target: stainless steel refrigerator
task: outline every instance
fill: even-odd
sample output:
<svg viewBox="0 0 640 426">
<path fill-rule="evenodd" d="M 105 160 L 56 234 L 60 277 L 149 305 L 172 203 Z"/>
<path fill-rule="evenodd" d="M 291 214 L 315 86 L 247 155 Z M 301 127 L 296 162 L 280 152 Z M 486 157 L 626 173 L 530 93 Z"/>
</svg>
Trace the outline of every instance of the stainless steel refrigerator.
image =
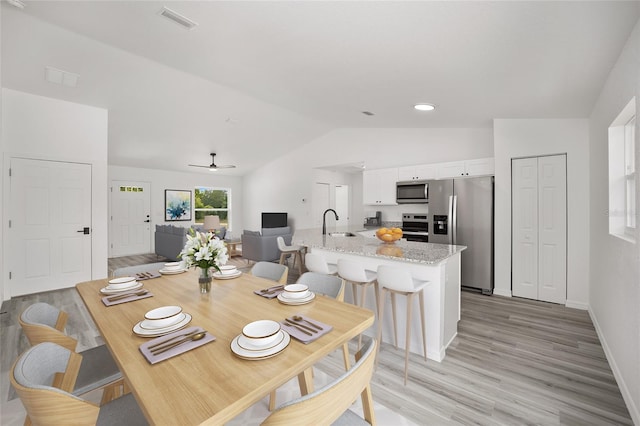
<svg viewBox="0 0 640 426">
<path fill-rule="evenodd" d="M 430 243 L 437 243 L 463 245 L 468 247 L 461 253 L 461 286 L 480 289 L 483 294 L 492 294 L 494 286 L 494 274 L 493 270 L 494 258 L 493 232 L 494 216 L 494 182 L 493 177 L 478 177 L 428 181 L 428 220 L 430 228 L 428 239 Z"/>
</svg>

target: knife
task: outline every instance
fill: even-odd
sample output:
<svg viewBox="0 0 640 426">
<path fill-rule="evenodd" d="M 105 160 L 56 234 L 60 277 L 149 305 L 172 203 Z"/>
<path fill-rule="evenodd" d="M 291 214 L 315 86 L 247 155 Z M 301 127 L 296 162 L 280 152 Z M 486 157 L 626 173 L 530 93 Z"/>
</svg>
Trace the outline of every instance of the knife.
<svg viewBox="0 0 640 426">
<path fill-rule="evenodd" d="M 305 330 L 305 329 L 298 325 L 292 322 L 287 319 L 285 319 L 285 324 L 291 327 L 293 327 L 297 329 L 299 331 L 310 336 L 314 335 L 313 334 Z"/>
<path fill-rule="evenodd" d="M 150 351 L 156 350 L 165 345 L 169 343 L 173 343 L 177 340 L 175 339 L 183 338 L 187 338 L 198 333 L 202 332 L 204 330 L 197 330 L 177 335 L 173 337 L 154 344 L 147 347 Z"/>
<path fill-rule="evenodd" d="M 149 291 L 145 289 L 140 291 L 122 294 L 121 294 L 114 296 L 110 296 L 105 299 L 108 301 L 113 301 L 125 298 L 144 295 L 145 294 Z"/>
<path fill-rule="evenodd" d="M 287 318 L 288 321 L 311 332 L 313 333 L 317 333 L 319 331 L 306 325 L 301 324 L 300 322 L 295 320 L 291 318 Z"/>
</svg>

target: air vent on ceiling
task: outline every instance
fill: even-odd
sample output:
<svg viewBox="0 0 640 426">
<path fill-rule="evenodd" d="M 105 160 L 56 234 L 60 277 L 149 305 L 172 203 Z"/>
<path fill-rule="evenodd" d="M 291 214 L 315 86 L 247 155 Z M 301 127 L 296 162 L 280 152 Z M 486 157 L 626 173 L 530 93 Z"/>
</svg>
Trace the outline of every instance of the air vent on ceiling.
<svg viewBox="0 0 640 426">
<path fill-rule="evenodd" d="M 164 8 L 159 12 L 160 15 L 185 28 L 190 30 L 191 29 L 198 25 L 197 23 L 174 11 L 166 7 L 162 7 Z"/>
</svg>

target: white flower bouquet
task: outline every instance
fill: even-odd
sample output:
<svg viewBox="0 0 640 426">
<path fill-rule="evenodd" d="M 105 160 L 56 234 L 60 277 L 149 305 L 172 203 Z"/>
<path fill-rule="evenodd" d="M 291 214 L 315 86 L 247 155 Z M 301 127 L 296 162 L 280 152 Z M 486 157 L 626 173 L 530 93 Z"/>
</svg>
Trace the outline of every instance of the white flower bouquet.
<svg viewBox="0 0 640 426">
<path fill-rule="evenodd" d="M 207 271 L 211 268 L 220 271 L 219 266 L 227 263 L 228 259 L 228 254 L 227 249 L 224 243 L 212 233 L 208 233 L 196 232 L 192 229 L 189 235 L 187 235 L 187 241 L 179 256 L 185 263 L 187 267 L 195 266 Z M 206 277 L 208 272 L 204 272 Z"/>
</svg>

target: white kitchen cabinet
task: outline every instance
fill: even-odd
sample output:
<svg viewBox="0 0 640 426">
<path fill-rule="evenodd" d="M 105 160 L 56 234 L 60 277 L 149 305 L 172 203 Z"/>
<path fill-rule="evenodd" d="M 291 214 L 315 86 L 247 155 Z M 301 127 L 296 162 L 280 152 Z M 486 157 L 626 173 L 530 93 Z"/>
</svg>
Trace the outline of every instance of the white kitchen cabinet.
<svg viewBox="0 0 640 426">
<path fill-rule="evenodd" d="M 437 178 L 442 179 L 453 178 L 465 176 L 474 176 L 493 175 L 495 171 L 495 167 L 494 158 L 485 158 L 479 159 L 442 163 L 437 164 Z"/>
<path fill-rule="evenodd" d="M 398 180 L 398 168 L 390 168 L 388 169 L 368 170 L 363 172 L 363 203 L 366 205 L 396 205 L 396 183 Z"/>
<path fill-rule="evenodd" d="M 428 164 L 426 165 L 419 165 L 402 167 L 398 168 L 398 180 L 401 181 L 426 180 L 431 179 L 437 179 L 437 169 L 436 164 Z"/>
</svg>

